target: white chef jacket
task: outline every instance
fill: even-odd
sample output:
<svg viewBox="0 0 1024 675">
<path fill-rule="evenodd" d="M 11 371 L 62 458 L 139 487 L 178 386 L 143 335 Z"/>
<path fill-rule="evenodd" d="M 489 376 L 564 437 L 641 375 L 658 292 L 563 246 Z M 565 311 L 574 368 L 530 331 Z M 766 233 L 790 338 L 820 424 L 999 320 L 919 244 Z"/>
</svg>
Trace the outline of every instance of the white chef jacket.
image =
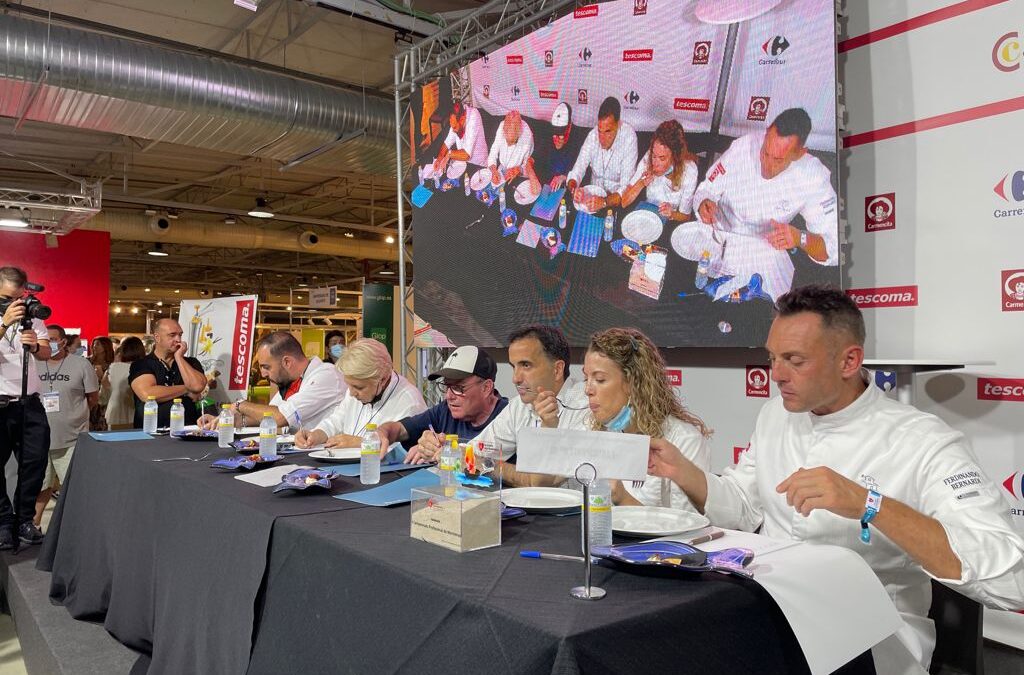
<svg viewBox="0 0 1024 675">
<path fill-rule="evenodd" d="M 664 175 L 655 176 L 651 183 L 646 187 L 646 200 L 659 205 L 665 202 L 669 203 L 673 209 L 685 214 L 692 214 L 692 200 L 697 184 L 698 171 L 697 166 L 694 162 L 690 161 L 686 163 L 683 177 L 679 189 L 673 188 L 671 178 L 672 168 Z M 641 158 L 629 183 L 633 185 L 639 182 L 648 168 L 648 157 L 649 153 L 645 153 Z"/>
<path fill-rule="evenodd" d="M 483 166 L 487 165 L 488 152 L 484 129 L 481 115 L 478 109 L 470 106 L 466 106 L 466 128 L 461 138 L 450 128 L 443 144 L 450 149 L 455 149 L 467 151 L 470 156 L 468 161 L 472 164 Z"/>
<path fill-rule="evenodd" d="M 315 428 L 333 409 L 347 392 L 347 387 L 340 373 L 332 364 L 323 362 L 320 358 L 314 356 L 310 359 L 297 392 L 285 400 L 279 390 L 270 402 L 287 420 L 293 431 L 297 431 L 300 423 L 303 428 L 310 429 Z"/>
<path fill-rule="evenodd" d="M 860 523 L 818 508 L 805 518 L 786 502 L 785 494 L 776 493 L 776 486 L 798 469 L 825 466 L 866 487 L 871 485 L 886 498 L 895 499 L 940 522 L 962 566 L 961 579 L 937 579 L 988 606 L 1006 609 L 1024 608 L 1024 541 L 1009 521 L 1006 506 L 993 483 L 980 470 L 965 438 L 938 418 L 884 396 L 864 370 L 867 387 L 861 397 L 842 410 L 825 416 L 785 411 L 781 397 L 767 402 L 759 415 L 748 450 L 741 455 L 738 464 L 727 468 L 720 477 L 707 473 L 708 491 L 704 514 L 717 526 L 752 531 L 763 524 L 761 533 L 769 537 L 843 546 L 861 555 L 883 583 L 906 624 L 896 636 L 925 669 L 929 666 L 935 638 L 934 625 L 927 615 L 931 602 L 930 574 L 878 530 L 872 527 L 870 545 L 860 542 Z"/>
<path fill-rule="evenodd" d="M 26 355 L 21 340 L 21 322 L 17 321 L 13 326 L 9 326 L 5 334 L 0 335 L 0 394 L 17 397 L 21 397 L 21 387 L 23 359 Z M 40 392 L 40 384 L 36 366 L 36 358 L 28 353 L 27 395 L 31 395 Z M 48 334 L 45 322 L 38 319 L 32 319 L 32 329 L 41 344 L 47 344 Z"/>
<path fill-rule="evenodd" d="M 692 425 L 670 416 L 665 421 L 662 427 L 662 437 L 679 449 L 683 456 L 705 471 L 709 471 L 710 457 L 710 450 L 707 439 Z M 634 498 L 646 506 L 654 506 L 669 507 L 687 511 L 696 512 L 695 508 L 682 490 L 669 479 L 647 475 L 641 487 L 634 488 L 631 482 L 624 482 L 625 489 Z M 589 409 L 585 415 L 575 416 L 568 428 L 587 430 L 594 430 L 594 421 Z"/>
<path fill-rule="evenodd" d="M 836 209 L 836 195 L 831 183 L 829 170 L 819 159 L 808 154 L 793 162 L 780 174 L 767 181 L 760 173 L 760 152 L 765 136 L 762 131 L 737 138 L 707 173 L 707 177 L 692 196 L 695 210 L 707 199 L 718 203 L 717 221 L 720 229 L 763 239 L 771 230 L 770 220 L 788 224 L 798 214 L 802 215 L 807 231 L 822 236 L 829 257 L 820 265 L 834 266 L 838 264 L 838 231 Z"/>
<path fill-rule="evenodd" d="M 576 161 L 566 180 L 573 180 L 580 185 L 588 167 L 592 170 L 591 184 L 601 187 L 608 193 L 622 193 L 628 185 L 636 165 L 638 152 L 636 132 L 628 123 L 621 121 L 615 138 L 610 149 L 606 150 L 601 147 L 598 137 L 598 131 L 595 127 L 588 134 Z"/>
<path fill-rule="evenodd" d="M 347 391 L 343 399 L 333 409 L 327 417 L 323 418 L 315 428 L 325 432 L 328 437 L 343 434 L 358 436 L 363 434 L 368 423 L 380 425 L 386 422 L 400 420 L 427 410 L 420 390 L 405 378 L 393 372 L 378 401 L 372 404 L 364 404 L 352 395 L 351 390 Z"/>
<path fill-rule="evenodd" d="M 532 131 L 524 119 L 521 123 L 521 131 L 516 143 L 509 145 L 506 140 L 504 133 L 504 119 L 499 125 L 495 138 L 488 155 L 487 166 L 497 166 L 506 171 L 517 167 L 523 170 L 528 158 L 533 155 L 534 141 Z"/>
<path fill-rule="evenodd" d="M 525 428 L 541 426 L 541 420 L 534 412 L 532 404 L 525 404 L 519 396 L 510 397 L 508 404 L 474 440 L 481 441 L 488 445 L 494 446 L 500 444 L 502 459 L 506 460 L 516 453 L 518 431 Z M 574 376 L 570 376 L 564 383 L 558 394 L 560 401 L 558 405 L 559 415 L 558 428 L 581 428 L 576 420 L 583 417 L 589 417 L 589 409 L 588 400 L 583 390 L 583 383 L 577 380 Z M 585 410 L 571 410 L 565 406 L 572 408 L 582 408 Z"/>
</svg>

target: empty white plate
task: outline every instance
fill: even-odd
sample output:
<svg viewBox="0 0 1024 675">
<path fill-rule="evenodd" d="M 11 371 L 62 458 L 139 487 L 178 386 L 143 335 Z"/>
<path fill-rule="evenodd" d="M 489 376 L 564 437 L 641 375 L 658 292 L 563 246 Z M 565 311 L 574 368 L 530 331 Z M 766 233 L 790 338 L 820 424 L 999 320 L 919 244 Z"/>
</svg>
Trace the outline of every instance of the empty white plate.
<svg viewBox="0 0 1024 675">
<path fill-rule="evenodd" d="M 529 180 L 524 180 L 517 185 L 514 192 L 514 198 L 516 202 L 521 205 L 525 205 L 533 203 L 537 198 L 539 194 L 534 194 L 530 188 L 530 184 Z"/>
<path fill-rule="evenodd" d="M 327 449 L 310 452 L 309 456 L 315 459 L 328 462 L 348 463 L 360 461 L 361 448 L 356 448 L 337 448 Z"/>
<path fill-rule="evenodd" d="M 613 506 L 612 512 L 613 531 L 620 534 L 637 537 L 653 537 L 673 535 L 705 527 L 710 523 L 708 518 L 698 513 L 663 507 L 645 506 Z"/>
<path fill-rule="evenodd" d="M 470 182 L 470 185 L 473 190 L 481 190 L 490 185 L 497 186 L 503 184 L 504 180 L 494 185 L 491 181 L 491 172 L 489 168 L 482 168 L 472 175 Z"/>
<path fill-rule="evenodd" d="M 640 209 L 627 214 L 622 221 L 621 229 L 623 236 L 642 245 L 652 243 L 660 237 L 663 231 L 663 224 L 658 214 L 646 209 Z"/>
<path fill-rule="evenodd" d="M 559 488 L 527 487 L 501 490 L 501 499 L 508 507 L 520 508 L 533 513 L 560 513 L 574 509 L 579 509 L 582 505 L 582 493 L 575 490 Z"/>
<path fill-rule="evenodd" d="M 582 188 L 585 195 L 590 196 L 607 197 L 607 192 L 599 186 L 593 185 L 588 185 Z M 593 212 L 574 200 L 574 206 L 577 211 L 580 211 L 585 213 L 592 214 Z"/>
<path fill-rule="evenodd" d="M 465 161 L 457 160 L 453 160 L 449 162 L 447 169 L 447 177 L 454 179 L 461 177 L 466 170 L 467 164 Z"/>
</svg>

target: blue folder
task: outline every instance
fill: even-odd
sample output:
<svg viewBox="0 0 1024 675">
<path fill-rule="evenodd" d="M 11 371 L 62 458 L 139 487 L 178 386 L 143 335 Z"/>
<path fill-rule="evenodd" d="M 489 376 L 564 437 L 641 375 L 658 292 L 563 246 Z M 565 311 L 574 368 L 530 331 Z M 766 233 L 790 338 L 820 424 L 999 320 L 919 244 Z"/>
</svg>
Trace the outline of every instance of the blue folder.
<svg viewBox="0 0 1024 675">
<path fill-rule="evenodd" d="M 537 219 L 551 221 L 557 213 L 561 200 L 565 193 L 565 187 L 552 192 L 549 185 L 545 185 L 542 189 L 541 193 L 535 202 L 529 216 Z"/>
<path fill-rule="evenodd" d="M 369 489 L 334 496 L 334 498 L 351 501 L 372 506 L 389 506 L 411 502 L 411 489 L 440 484 L 440 479 L 436 474 L 424 469 L 403 477 L 396 481 Z"/>
<path fill-rule="evenodd" d="M 596 216 L 579 211 L 575 215 L 572 234 L 567 248 L 567 252 L 590 257 L 597 256 L 603 233 L 604 220 Z"/>
<path fill-rule="evenodd" d="M 152 440 L 152 436 L 145 432 L 136 430 L 128 431 L 100 432 L 89 432 L 89 434 L 94 440 L 108 442 L 125 441 Z"/>
</svg>

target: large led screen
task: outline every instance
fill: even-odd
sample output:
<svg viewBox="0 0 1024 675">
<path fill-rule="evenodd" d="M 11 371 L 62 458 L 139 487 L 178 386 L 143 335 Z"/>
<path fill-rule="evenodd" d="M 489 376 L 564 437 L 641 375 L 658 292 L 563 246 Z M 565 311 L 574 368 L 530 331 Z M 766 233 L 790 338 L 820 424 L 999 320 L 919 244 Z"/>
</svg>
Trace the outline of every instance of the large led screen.
<svg viewBox="0 0 1024 675">
<path fill-rule="evenodd" d="M 574 345 L 584 345 L 592 332 L 611 326 L 634 326 L 663 346 L 762 346 L 777 298 L 792 287 L 814 282 L 840 284 L 836 157 L 834 8 L 831 0 L 618 0 L 582 7 L 519 40 L 492 51 L 451 76 L 427 84 L 414 96 L 409 132 L 415 151 L 417 183 L 413 192 L 414 301 L 417 314 L 455 343 L 502 347 L 511 329 L 540 322 L 560 327 Z"/>
</svg>

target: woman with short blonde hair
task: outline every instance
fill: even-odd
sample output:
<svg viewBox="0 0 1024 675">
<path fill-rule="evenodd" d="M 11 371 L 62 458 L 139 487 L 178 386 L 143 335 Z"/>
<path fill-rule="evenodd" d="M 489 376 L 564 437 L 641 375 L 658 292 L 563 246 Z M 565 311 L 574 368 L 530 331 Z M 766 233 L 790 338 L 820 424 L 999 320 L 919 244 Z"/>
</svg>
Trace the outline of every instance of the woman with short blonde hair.
<svg viewBox="0 0 1024 675">
<path fill-rule="evenodd" d="M 365 379 L 381 378 L 393 370 L 393 364 L 391 356 L 384 344 L 377 340 L 369 338 L 362 338 L 350 344 L 337 362 L 336 366 L 346 378 Z"/>
</svg>

